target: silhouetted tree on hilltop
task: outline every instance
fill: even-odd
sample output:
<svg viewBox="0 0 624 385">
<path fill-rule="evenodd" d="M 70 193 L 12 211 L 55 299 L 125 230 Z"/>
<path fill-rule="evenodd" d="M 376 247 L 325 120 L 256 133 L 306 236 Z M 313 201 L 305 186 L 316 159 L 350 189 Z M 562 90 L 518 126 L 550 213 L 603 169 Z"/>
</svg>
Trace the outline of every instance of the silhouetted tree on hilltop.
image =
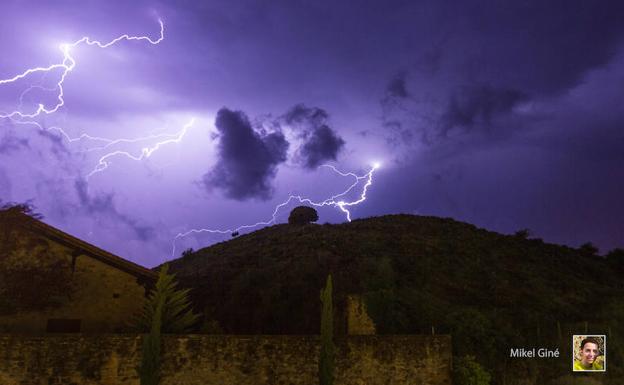
<svg viewBox="0 0 624 385">
<path fill-rule="evenodd" d="M 589 242 L 588 242 L 586 243 L 585 243 L 579 247 L 579 252 L 585 256 L 589 256 L 591 257 L 596 256 L 599 250 L 593 243 Z"/>
<path fill-rule="evenodd" d="M 529 229 L 527 228 L 523 229 L 522 229 L 515 232 L 514 235 L 515 237 L 523 239 L 528 239 L 531 233 Z"/>
<path fill-rule="evenodd" d="M 318 215 L 315 209 L 307 206 L 298 206 L 291 211 L 288 219 L 288 223 L 291 224 L 300 225 L 307 224 L 311 222 L 316 222 L 318 219 Z"/>
</svg>

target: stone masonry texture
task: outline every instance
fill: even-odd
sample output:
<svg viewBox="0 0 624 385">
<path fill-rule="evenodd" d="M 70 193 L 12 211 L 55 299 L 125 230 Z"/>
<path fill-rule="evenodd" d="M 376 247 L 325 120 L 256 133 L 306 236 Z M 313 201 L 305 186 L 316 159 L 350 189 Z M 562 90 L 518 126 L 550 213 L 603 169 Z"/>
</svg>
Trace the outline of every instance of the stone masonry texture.
<svg viewBox="0 0 624 385">
<path fill-rule="evenodd" d="M 319 336 L 291 336 L 183 335 L 166 335 L 164 339 L 164 350 L 161 385 L 307 385 L 318 384 L 317 373 L 319 345 Z M 89 334 L 34 335 L 0 334 L 0 385 L 139 385 L 137 370 L 141 357 L 142 336 L 127 334 Z M 392 335 L 364 335 L 337 338 L 336 374 L 335 385 L 417 385 L 451 385 L 451 336 Z"/>
</svg>

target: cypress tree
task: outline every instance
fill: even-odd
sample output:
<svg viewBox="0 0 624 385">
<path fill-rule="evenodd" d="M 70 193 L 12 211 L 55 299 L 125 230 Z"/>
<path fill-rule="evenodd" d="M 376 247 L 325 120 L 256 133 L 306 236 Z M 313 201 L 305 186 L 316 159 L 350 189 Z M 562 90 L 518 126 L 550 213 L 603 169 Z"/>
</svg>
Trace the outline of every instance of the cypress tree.
<svg viewBox="0 0 624 385">
<path fill-rule="evenodd" d="M 321 292 L 320 298 L 322 303 L 321 322 L 321 342 L 319 364 L 319 381 L 320 385 L 332 385 L 334 378 L 334 365 L 335 347 L 333 343 L 333 315 L 332 292 L 332 284 L 331 275 L 328 275 L 325 288 Z"/>
</svg>

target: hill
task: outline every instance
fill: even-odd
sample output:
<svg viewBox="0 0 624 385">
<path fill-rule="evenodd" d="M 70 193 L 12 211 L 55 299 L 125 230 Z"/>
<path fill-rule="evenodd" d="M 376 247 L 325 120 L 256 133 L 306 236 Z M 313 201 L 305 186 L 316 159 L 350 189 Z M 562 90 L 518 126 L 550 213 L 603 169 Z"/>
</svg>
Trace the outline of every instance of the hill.
<svg viewBox="0 0 624 385">
<path fill-rule="evenodd" d="M 243 334 L 317 334 L 319 330 L 319 291 L 330 272 L 334 279 L 336 301 L 340 304 L 349 293 L 361 293 L 380 334 L 452 333 L 456 356 L 475 354 L 480 363 L 496 374 L 497 381 L 509 371 L 528 371 L 537 361 L 509 360 L 509 348 L 534 347 L 559 348 L 569 371 L 571 335 L 585 333 L 609 334 L 611 346 L 624 335 L 620 328 L 624 325 L 624 289 L 620 272 L 605 258 L 575 249 L 518 236 L 503 235 L 447 218 L 401 215 L 391 215 L 357 220 L 343 224 L 275 225 L 189 254 L 170 262 L 171 269 L 185 286 L 191 287 L 195 305 L 217 320 L 225 332 Z M 622 357 L 621 347 L 611 353 Z"/>
</svg>

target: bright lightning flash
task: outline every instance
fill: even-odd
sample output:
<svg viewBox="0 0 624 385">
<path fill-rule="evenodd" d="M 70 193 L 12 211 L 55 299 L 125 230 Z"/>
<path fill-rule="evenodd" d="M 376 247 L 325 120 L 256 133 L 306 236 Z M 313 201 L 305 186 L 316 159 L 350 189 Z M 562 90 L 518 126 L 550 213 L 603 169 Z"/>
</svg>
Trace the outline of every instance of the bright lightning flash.
<svg viewBox="0 0 624 385">
<path fill-rule="evenodd" d="M 43 72 L 49 72 L 57 69 L 61 69 L 62 73 L 55 89 L 58 89 L 57 100 L 58 102 L 50 108 L 46 108 L 44 104 L 40 103 L 36 111 L 30 114 L 19 111 L 14 111 L 7 114 L 0 114 L 0 118 L 33 118 L 43 114 L 51 114 L 55 112 L 64 105 L 64 93 L 63 84 L 67 76 L 76 67 L 76 62 L 70 53 L 71 49 L 76 47 L 81 44 L 94 45 L 102 49 L 107 48 L 122 40 L 144 40 L 153 45 L 159 44 L 164 38 L 164 23 L 159 18 L 160 30 L 160 35 L 158 39 L 154 40 L 147 36 L 130 36 L 125 34 L 114 39 L 106 43 L 91 39 L 85 36 L 71 44 L 61 44 L 59 48 L 63 54 L 63 59 L 61 63 L 51 65 L 47 67 L 41 67 L 31 68 L 9 79 L 0 79 L 0 85 L 13 83 L 34 73 Z"/>
<path fill-rule="evenodd" d="M 34 73 L 47 73 L 57 70 L 61 71 L 60 79 L 54 88 L 45 88 L 41 86 L 31 86 L 20 94 L 20 109 L 23 104 L 23 97 L 33 89 L 40 89 L 48 91 L 57 91 L 56 98 L 57 102 L 51 106 L 39 103 L 35 111 L 30 113 L 18 110 L 7 113 L 0 113 L 0 118 L 7 118 L 17 124 L 32 124 L 43 130 L 55 130 L 70 143 L 86 140 L 102 143 L 99 147 L 91 147 L 88 152 L 107 149 L 119 143 L 131 143 L 150 140 L 162 140 L 151 146 L 142 148 L 140 155 L 133 155 L 126 151 L 114 151 L 101 156 L 95 168 L 88 174 L 87 178 L 108 168 L 111 162 L 110 158 L 119 155 L 138 161 L 148 158 L 163 145 L 170 143 L 179 143 L 194 122 L 192 118 L 178 133 L 154 135 L 139 138 L 127 139 L 111 139 L 83 134 L 74 138 L 70 137 L 62 128 L 57 127 L 43 128 L 34 118 L 55 113 L 65 104 L 63 85 L 68 75 L 76 67 L 76 62 L 71 54 L 71 50 L 82 44 L 94 46 L 105 49 L 123 40 L 133 40 L 146 41 L 154 46 L 164 40 L 164 23 L 159 18 L 160 34 L 158 39 L 153 39 L 147 36 L 130 36 L 125 34 L 105 43 L 87 37 L 83 37 L 71 44 L 63 44 L 59 47 L 63 55 L 63 60 L 59 63 L 44 67 L 31 68 L 11 78 L 0 79 L 0 86 L 16 82 L 27 78 Z M 365 201 L 367 192 L 373 181 L 373 173 L 381 166 L 379 162 L 374 162 L 369 172 L 360 176 L 353 173 L 344 173 L 330 165 L 322 165 L 341 176 L 354 178 L 354 182 L 344 191 L 320 202 L 316 202 L 298 195 L 292 195 L 274 208 L 271 219 L 253 224 L 240 226 L 234 229 L 221 230 L 217 229 L 195 229 L 182 233 L 177 234 L 173 241 L 172 258 L 175 253 L 176 241 L 191 234 L 208 233 L 228 234 L 246 229 L 274 224 L 279 211 L 293 201 L 317 207 L 332 206 L 337 208 L 346 214 L 346 219 L 351 222 L 351 215 L 349 208 Z M 353 201 L 347 201 L 342 199 L 363 181 L 365 181 L 359 198 Z"/>
<path fill-rule="evenodd" d="M 246 229 L 275 224 L 277 215 L 281 209 L 289 204 L 293 201 L 297 201 L 300 203 L 305 203 L 315 207 L 331 206 L 336 207 L 346 214 L 346 218 L 350 223 L 351 219 L 351 214 L 348 208 L 359 204 L 365 201 L 368 188 L 373 184 L 373 173 L 380 167 L 380 163 L 374 163 L 371 169 L 366 174 L 359 176 L 352 172 L 346 173 L 340 171 L 333 166 L 325 164 L 320 167 L 327 167 L 339 175 L 345 177 L 353 177 L 354 181 L 345 191 L 319 202 L 315 202 L 310 199 L 297 195 L 290 195 L 286 200 L 275 207 L 272 214 L 271 219 L 253 224 L 245 225 L 240 226 L 234 229 L 193 229 L 183 233 L 178 233 L 173 241 L 171 258 L 175 257 L 176 241 L 191 234 L 209 233 L 214 234 L 229 234 Z M 353 201 L 347 201 L 340 199 L 351 192 L 363 179 L 365 181 L 362 192 L 357 200 Z"/>
<path fill-rule="evenodd" d="M 193 124 L 194 119 L 185 125 L 181 131 L 175 134 L 164 134 L 128 139 L 110 139 L 82 134 L 75 138 L 70 137 L 62 128 L 58 127 L 43 128 L 37 121 L 32 120 L 38 117 L 55 113 L 65 104 L 63 85 L 68 75 L 76 67 L 76 62 L 71 54 L 71 50 L 82 44 L 93 46 L 105 49 L 123 40 L 132 41 L 146 41 L 154 46 L 164 40 L 164 23 L 159 18 L 160 32 L 159 37 L 155 39 L 145 36 L 131 36 L 125 34 L 105 43 L 90 38 L 85 36 L 70 44 L 61 44 L 59 48 L 63 54 L 63 60 L 59 63 L 44 67 L 29 68 L 22 73 L 7 79 L 0 79 L 0 85 L 10 84 L 26 78 L 35 73 L 46 73 L 57 70 L 61 71 L 60 77 L 54 88 L 46 88 L 39 86 L 31 86 L 20 94 L 20 106 L 21 108 L 24 95 L 35 88 L 51 91 L 57 91 L 56 98 L 57 102 L 51 106 L 40 103 L 35 111 L 30 113 L 18 110 L 7 113 L 0 113 L 0 118 L 7 118 L 19 125 L 31 124 L 36 126 L 41 130 L 55 130 L 70 143 L 86 140 L 99 142 L 105 145 L 88 149 L 87 152 L 106 149 L 114 145 L 122 143 L 132 143 L 141 141 L 165 139 L 149 147 L 142 148 L 140 155 L 133 155 L 126 151 L 116 151 L 108 153 L 101 157 L 93 171 L 88 174 L 87 178 L 106 169 L 110 163 L 109 158 L 117 155 L 121 155 L 133 160 L 139 161 L 149 157 L 155 151 L 165 144 L 172 143 L 179 143 L 182 138 Z"/>
<path fill-rule="evenodd" d="M 163 145 L 170 143 L 179 143 L 182 139 L 188 130 L 194 123 L 195 119 L 194 118 L 185 125 L 181 131 L 175 134 L 169 134 L 157 135 L 149 137 L 129 140 L 130 139 L 120 139 L 109 142 L 104 148 L 123 142 L 135 142 L 141 140 L 166 137 L 170 138 L 160 142 L 158 142 L 152 146 L 143 148 L 140 155 L 137 156 L 133 155 L 126 151 L 116 151 L 108 153 L 100 158 L 98 164 L 93 171 L 92 171 L 87 175 L 87 179 L 97 173 L 105 170 L 109 166 L 110 162 L 108 159 L 117 155 L 122 155 L 136 161 L 140 161 L 151 156 L 151 155 Z"/>
</svg>

